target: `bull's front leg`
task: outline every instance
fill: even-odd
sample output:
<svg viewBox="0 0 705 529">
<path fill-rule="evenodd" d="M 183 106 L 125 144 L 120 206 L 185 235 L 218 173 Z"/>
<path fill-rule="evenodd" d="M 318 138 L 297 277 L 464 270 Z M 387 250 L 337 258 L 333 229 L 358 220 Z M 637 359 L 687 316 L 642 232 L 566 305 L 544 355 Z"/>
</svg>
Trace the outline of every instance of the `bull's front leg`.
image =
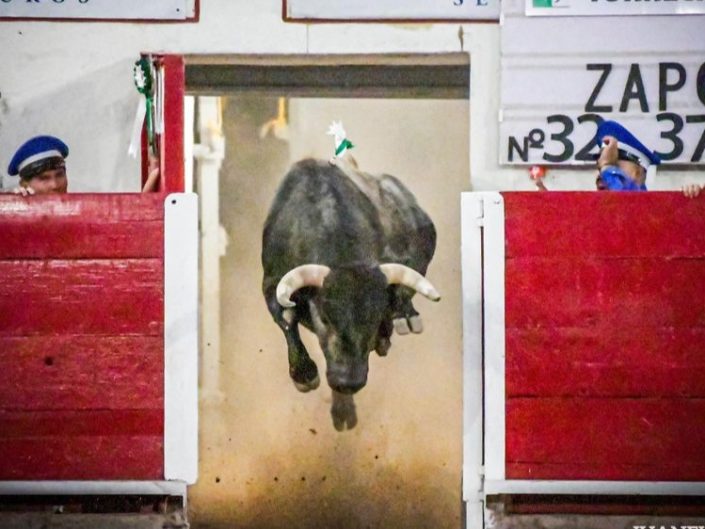
<svg viewBox="0 0 705 529">
<path fill-rule="evenodd" d="M 275 321 L 284 334 L 287 344 L 289 368 L 289 373 L 297 389 L 302 392 L 307 392 L 316 389 L 320 383 L 317 367 L 310 357 L 300 337 L 298 327 L 298 316 L 295 308 L 284 309 L 277 303 L 276 296 L 267 297 L 268 307 Z"/>
</svg>

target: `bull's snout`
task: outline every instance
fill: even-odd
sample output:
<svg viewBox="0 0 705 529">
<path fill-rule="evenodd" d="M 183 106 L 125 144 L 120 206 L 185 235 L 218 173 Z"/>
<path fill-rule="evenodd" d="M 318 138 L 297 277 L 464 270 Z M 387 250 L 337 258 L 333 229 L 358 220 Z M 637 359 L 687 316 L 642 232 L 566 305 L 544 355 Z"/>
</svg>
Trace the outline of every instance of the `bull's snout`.
<svg viewBox="0 0 705 529">
<path fill-rule="evenodd" d="M 327 371 L 327 378 L 329 386 L 334 390 L 343 394 L 354 394 L 366 385 L 368 372 L 368 365 L 366 364 L 337 364 L 329 365 Z"/>
</svg>

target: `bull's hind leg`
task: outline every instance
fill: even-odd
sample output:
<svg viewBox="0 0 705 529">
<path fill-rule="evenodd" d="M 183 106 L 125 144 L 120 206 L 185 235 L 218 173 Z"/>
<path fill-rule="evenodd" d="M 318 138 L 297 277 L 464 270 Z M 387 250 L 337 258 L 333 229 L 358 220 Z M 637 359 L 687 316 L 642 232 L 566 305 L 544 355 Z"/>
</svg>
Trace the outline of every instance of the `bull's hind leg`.
<svg viewBox="0 0 705 529">
<path fill-rule="evenodd" d="M 287 343 L 289 367 L 289 372 L 296 388 L 303 393 L 316 389 L 320 383 L 317 367 L 310 357 L 300 337 L 298 329 L 298 317 L 295 309 L 283 309 L 277 302 L 275 297 L 267 296 L 267 303 L 274 320 L 283 332 Z"/>
<path fill-rule="evenodd" d="M 393 325 L 391 319 L 385 317 L 379 327 L 375 346 L 375 350 L 379 356 L 386 356 L 391 346 L 391 337 L 393 330 Z"/>
<path fill-rule="evenodd" d="M 392 287 L 392 298 L 391 302 L 392 310 L 392 317 L 395 331 L 400 335 L 408 334 L 410 332 L 417 334 L 423 332 L 423 323 L 419 314 L 415 309 L 411 301 L 414 292 L 406 286 L 396 285 Z"/>
</svg>

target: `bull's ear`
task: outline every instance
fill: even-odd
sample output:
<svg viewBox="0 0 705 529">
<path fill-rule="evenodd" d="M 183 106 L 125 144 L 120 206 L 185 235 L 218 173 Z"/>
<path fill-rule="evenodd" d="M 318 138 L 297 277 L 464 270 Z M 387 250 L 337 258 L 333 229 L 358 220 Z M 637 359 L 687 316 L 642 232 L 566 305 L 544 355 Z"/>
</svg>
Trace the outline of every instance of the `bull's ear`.
<svg viewBox="0 0 705 529">
<path fill-rule="evenodd" d="M 400 284 L 411 288 L 422 295 L 433 301 L 440 301 L 440 295 L 431 282 L 422 275 L 411 268 L 400 264 L 391 263 L 380 265 L 380 269 L 387 278 L 388 284 Z"/>
<path fill-rule="evenodd" d="M 277 286 L 276 293 L 277 300 L 281 306 L 289 308 L 296 305 L 290 299 L 294 292 L 305 286 L 310 286 L 321 287 L 325 278 L 330 272 L 330 268 L 324 265 L 312 264 L 305 264 L 297 267 L 289 271 L 282 277 Z"/>
</svg>

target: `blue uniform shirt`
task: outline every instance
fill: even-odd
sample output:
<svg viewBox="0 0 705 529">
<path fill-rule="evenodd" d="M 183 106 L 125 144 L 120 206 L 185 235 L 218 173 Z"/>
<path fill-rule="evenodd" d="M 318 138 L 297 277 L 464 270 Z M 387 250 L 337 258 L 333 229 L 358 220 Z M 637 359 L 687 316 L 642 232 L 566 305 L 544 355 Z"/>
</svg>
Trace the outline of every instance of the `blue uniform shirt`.
<svg viewBox="0 0 705 529">
<path fill-rule="evenodd" d="M 604 184 L 608 190 L 619 191 L 646 191 L 647 189 L 644 184 L 637 184 L 624 173 L 619 167 L 613 165 L 609 165 L 602 168 L 600 175 Z"/>
</svg>

